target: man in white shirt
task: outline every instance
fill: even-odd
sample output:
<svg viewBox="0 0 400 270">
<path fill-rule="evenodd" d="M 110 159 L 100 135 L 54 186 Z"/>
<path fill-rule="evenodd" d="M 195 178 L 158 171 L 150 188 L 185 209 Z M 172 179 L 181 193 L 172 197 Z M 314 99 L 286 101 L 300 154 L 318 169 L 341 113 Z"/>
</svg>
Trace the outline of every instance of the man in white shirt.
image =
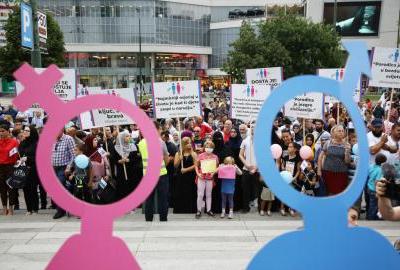
<svg viewBox="0 0 400 270">
<path fill-rule="evenodd" d="M 315 129 L 312 134 L 313 134 L 315 142 L 315 151 L 317 151 L 321 146 L 321 138 L 323 134 L 324 136 L 325 137 L 329 137 L 330 140 L 331 134 L 323 129 L 324 128 L 324 124 L 323 120 L 319 119 L 317 119 L 314 121 Z"/>
<path fill-rule="evenodd" d="M 239 158 L 244 163 L 242 179 L 243 203 L 243 207 L 242 212 L 246 213 L 250 211 L 250 207 L 249 204 L 251 203 L 257 208 L 257 201 L 259 193 L 259 175 L 257 171 L 257 167 L 254 152 L 254 142 L 253 138 L 254 132 L 254 127 L 251 127 L 251 135 L 242 141 L 240 148 Z"/>
<path fill-rule="evenodd" d="M 367 134 L 368 144 L 370 152 L 370 164 L 374 164 L 375 162 L 375 156 L 380 153 L 384 154 L 384 151 L 394 151 L 391 147 L 387 145 L 388 139 L 388 135 L 383 133 L 383 123 L 382 119 L 374 119 L 371 123 L 371 131 Z"/>
</svg>

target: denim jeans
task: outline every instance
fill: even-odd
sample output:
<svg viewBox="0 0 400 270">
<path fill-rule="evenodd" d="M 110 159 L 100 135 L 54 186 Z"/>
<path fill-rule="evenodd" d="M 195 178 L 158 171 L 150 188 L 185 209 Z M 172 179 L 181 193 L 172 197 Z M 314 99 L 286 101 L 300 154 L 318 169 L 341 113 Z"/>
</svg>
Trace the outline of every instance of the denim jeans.
<svg viewBox="0 0 400 270">
<path fill-rule="evenodd" d="M 378 201 L 376 197 L 376 193 L 375 192 L 368 189 L 367 192 L 369 200 L 369 204 L 367 210 L 367 214 L 366 219 L 369 220 L 378 220 L 377 214 L 378 212 Z"/>
<path fill-rule="evenodd" d="M 167 221 L 168 211 L 168 203 L 169 183 L 169 179 L 167 173 L 166 175 L 160 176 L 156 187 L 147 199 L 145 203 L 145 217 L 146 221 L 153 221 L 154 209 L 155 193 L 157 193 L 158 211 L 160 215 L 160 221 Z"/>
<path fill-rule="evenodd" d="M 56 166 L 58 167 L 53 167 L 56 175 L 62 185 L 70 192 L 72 192 L 73 187 L 71 183 L 66 179 L 65 172 L 66 166 Z M 57 212 L 65 212 L 65 210 L 64 210 L 58 206 L 57 207 Z"/>
</svg>

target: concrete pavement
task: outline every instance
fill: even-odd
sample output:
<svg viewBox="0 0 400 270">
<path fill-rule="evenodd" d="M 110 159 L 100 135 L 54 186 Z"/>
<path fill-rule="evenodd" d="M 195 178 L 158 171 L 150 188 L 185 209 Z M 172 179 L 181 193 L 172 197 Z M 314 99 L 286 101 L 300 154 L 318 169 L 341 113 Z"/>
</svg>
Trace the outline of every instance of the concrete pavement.
<svg viewBox="0 0 400 270">
<path fill-rule="evenodd" d="M 212 218 L 203 216 L 200 220 L 196 220 L 193 215 L 178 215 L 170 214 L 168 223 L 161 223 L 157 221 L 150 223 L 144 222 L 144 216 L 138 211 L 125 216 L 114 223 L 114 234 L 125 240 L 129 247 L 143 269 L 189 269 L 193 270 L 222 269 L 244 269 L 250 260 L 259 249 L 274 237 L 302 226 L 302 222 L 299 218 L 281 217 L 277 212 L 271 217 L 261 217 L 257 213 L 241 214 L 236 214 L 233 220 L 222 219 L 218 216 Z M 4 270 L 15 269 L 44 269 L 50 259 L 69 236 L 79 232 L 80 220 L 74 217 L 52 220 L 53 210 L 44 210 L 39 215 L 25 216 L 23 211 L 17 211 L 17 215 L 10 217 L 0 216 L 0 269 Z M 388 238 L 391 242 L 400 237 L 400 223 L 381 221 L 372 222 L 360 221 L 360 225 L 374 228 Z M 158 220 L 158 214 L 154 218 Z"/>
</svg>

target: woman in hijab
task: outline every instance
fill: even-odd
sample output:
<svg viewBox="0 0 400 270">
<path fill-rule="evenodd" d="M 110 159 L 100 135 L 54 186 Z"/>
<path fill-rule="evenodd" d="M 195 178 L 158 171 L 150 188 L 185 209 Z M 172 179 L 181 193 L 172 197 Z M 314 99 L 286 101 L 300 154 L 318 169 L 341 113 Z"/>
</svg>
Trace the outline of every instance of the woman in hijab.
<svg viewBox="0 0 400 270">
<path fill-rule="evenodd" d="M 18 150 L 22 161 L 30 168 L 28 174 L 27 180 L 24 188 L 23 188 L 27 211 L 26 215 L 32 215 L 33 213 L 37 214 L 39 207 L 39 201 L 37 189 L 39 184 L 39 179 L 36 167 L 36 163 L 35 158 L 37 145 L 39 138 L 38 132 L 34 126 L 25 126 L 23 130 L 23 140 L 19 146 Z"/>
<path fill-rule="evenodd" d="M 229 156 L 233 157 L 234 153 L 233 152 L 229 147 L 224 144 L 223 138 L 223 134 L 220 132 L 215 132 L 213 135 L 212 140 L 215 146 L 213 153 L 213 154 L 218 155 L 217 156 L 219 160 L 219 164 L 223 164 L 224 159 Z M 217 213 L 221 213 L 221 184 L 218 180 L 217 174 L 215 174 L 214 179 L 215 186 L 214 187 L 212 193 L 212 212 Z"/>
<path fill-rule="evenodd" d="M 103 179 L 107 181 L 111 178 L 111 174 L 110 165 L 108 160 L 105 155 L 105 151 L 100 147 L 100 143 L 97 137 L 91 134 L 86 138 L 85 142 L 86 150 L 84 154 L 89 158 L 92 166 L 93 178 L 93 184 L 92 191 L 95 199 L 98 189 L 99 180 Z"/>
<path fill-rule="evenodd" d="M 116 141 L 115 147 L 116 153 L 115 152 L 117 163 L 116 170 L 117 190 L 119 195 L 119 199 L 123 198 L 130 194 L 137 186 L 142 176 L 142 171 L 140 159 L 136 145 L 134 144 L 130 134 L 126 129 L 118 134 Z"/>
<path fill-rule="evenodd" d="M 238 132 L 237 128 L 232 128 L 230 132 L 230 136 L 228 141 L 226 145 L 233 153 L 233 157 L 235 161 L 235 163 L 239 168 L 243 168 L 243 163 L 241 161 L 239 157 L 240 147 L 242 142 L 242 138 Z M 241 197 L 242 192 L 241 185 L 241 176 L 237 175 L 235 183 L 234 204 L 234 211 L 237 211 L 241 209 L 242 198 Z"/>
</svg>

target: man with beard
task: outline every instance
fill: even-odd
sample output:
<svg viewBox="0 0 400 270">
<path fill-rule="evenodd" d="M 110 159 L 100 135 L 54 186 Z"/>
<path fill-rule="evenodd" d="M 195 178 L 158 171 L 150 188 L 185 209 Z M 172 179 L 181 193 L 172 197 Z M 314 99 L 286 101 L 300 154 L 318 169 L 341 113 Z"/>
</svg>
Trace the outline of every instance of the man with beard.
<svg viewBox="0 0 400 270">
<path fill-rule="evenodd" d="M 313 135 L 315 139 L 315 151 L 317 151 L 321 146 L 321 138 L 323 134 L 324 136 L 325 137 L 329 137 L 328 139 L 329 141 L 331 136 L 330 133 L 324 130 L 324 122 L 320 119 L 316 119 L 314 122 L 315 127 L 315 131 L 312 132 Z"/>
<path fill-rule="evenodd" d="M 240 135 L 242 139 L 242 140 L 246 139 L 246 138 L 248 135 L 248 129 L 246 124 L 240 124 L 239 129 Z"/>
<path fill-rule="evenodd" d="M 375 156 L 380 153 L 384 154 L 385 150 L 388 151 L 393 151 L 391 147 L 387 145 L 388 139 L 388 135 L 383 133 L 383 120 L 381 119 L 374 119 L 371 123 L 371 131 L 367 134 L 368 144 L 370 152 L 370 164 L 374 164 L 375 162 Z"/>
<path fill-rule="evenodd" d="M 240 148 L 239 157 L 243 164 L 243 174 L 241 179 L 242 183 L 242 198 L 243 202 L 242 207 L 242 212 L 246 213 L 250 211 L 250 206 L 254 206 L 257 210 L 258 206 L 258 198 L 260 191 L 260 186 L 259 175 L 254 152 L 254 127 L 250 127 L 251 133 L 247 138 L 242 141 Z"/>
</svg>

